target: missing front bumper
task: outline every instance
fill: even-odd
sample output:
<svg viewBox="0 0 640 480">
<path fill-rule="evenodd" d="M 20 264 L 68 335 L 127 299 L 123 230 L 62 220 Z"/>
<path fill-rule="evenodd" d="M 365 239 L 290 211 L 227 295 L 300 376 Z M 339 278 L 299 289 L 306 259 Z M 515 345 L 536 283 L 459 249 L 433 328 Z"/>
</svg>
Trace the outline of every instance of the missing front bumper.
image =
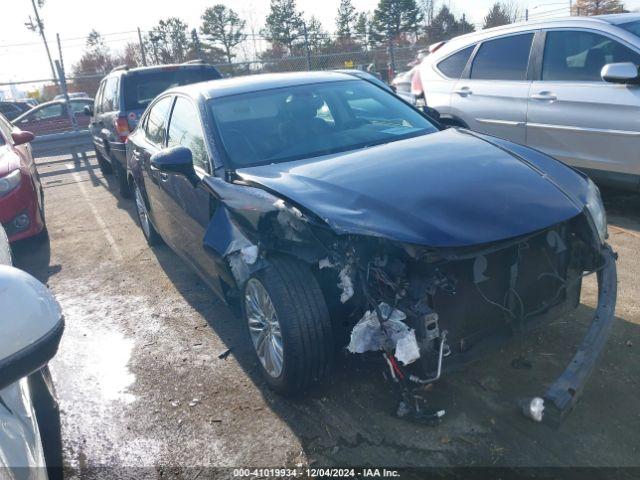
<svg viewBox="0 0 640 480">
<path fill-rule="evenodd" d="M 542 397 L 544 401 L 544 413 L 537 420 L 557 426 L 574 408 L 605 346 L 613 325 L 617 291 L 616 255 L 609 246 L 603 246 L 601 253 L 605 265 L 597 274 L 598 284 L 598 303 L 592 323 L 577 351 L 565 370 L 546 391 Z"/>
</svg>

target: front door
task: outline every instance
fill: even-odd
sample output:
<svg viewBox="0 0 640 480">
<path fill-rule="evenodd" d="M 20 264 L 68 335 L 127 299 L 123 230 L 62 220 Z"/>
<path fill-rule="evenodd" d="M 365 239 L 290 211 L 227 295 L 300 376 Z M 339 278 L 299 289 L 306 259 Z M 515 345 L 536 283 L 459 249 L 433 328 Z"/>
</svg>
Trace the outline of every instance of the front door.
<svg viewBox="0 0 640 480">
<path fill-rule="evenodd" d="M 529 100 L 527 126 L 527 144 L 579 168 L 592 169 L 639 175 L 640 169 L 640 86 L 608 84 L 601 79 L 601 68 L 607 63 L 630 62 L 640 66 L 640 54 L 614 39 L 592 31 L 580 30 L 552 30 L 546 32 L 545 44 L 540 79 L 533 82 Z"/>
<path fill-rule="evenodd" d="M 191 150 L 196 177 L 190 177 L 176 173 L 167 173 L 169 179 L 161 185 L 167 196 L 171 197 L 167 206 L 168 214 L 172 216 L 172 237 L 175 248 L 197 268 L 203 276 L 210 280 L 215 277 L 218 267 L 212 254 L 204 249 L 203 241 L 215 207 L 215 202 L 199 180 L 212 171 L 205 142 L 205 138 L 198 110 L 189 98 L 178 96 L 171 114 L 167 136 L 167 147 L 183 146 Z"/>
<path fill-rule="evenodd" d="M 485 41 L 479 47 L 475 55 L 470 68 L 456 84 L 451 95 L 451 114 L 464 120 L 470 129 L 524 144 L 526 136 L 526 118 L 527 100 L 531 83 L 527 78 L 529 59 L 534 33 L 530 32 Z"/>
<path fill-rule="evenodd" d="M 143 166 L 143 179 L 150 209 L 149 213 L 153 224 L 161 237 L 170 243 L 171 225 L 170 217 L 167 213 L 167 205 L 171 200 L 165 193 L 163 185 L 168 180 L 168 176 L 151 165 L 151 156 L 162 149 L 165 144 L 167 118 L 173 102 L 174 97 L 169 96 L 162 98 L 151 106 L 144 125 L 144 134 L 140 144 L 132 146 L 132 155 L 141 156 L 138 160 Z"/>
</svg>

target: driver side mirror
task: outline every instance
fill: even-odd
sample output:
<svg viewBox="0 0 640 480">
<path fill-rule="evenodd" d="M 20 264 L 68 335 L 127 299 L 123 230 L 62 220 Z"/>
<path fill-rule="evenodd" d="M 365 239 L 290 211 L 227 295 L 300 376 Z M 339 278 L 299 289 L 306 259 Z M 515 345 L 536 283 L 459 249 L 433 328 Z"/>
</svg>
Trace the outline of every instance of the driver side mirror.
<svg viewBox="0 0 640 480">
<path fill-rule="evenodd" d="M 0 266 L 0 313 L 0 363 L 0 390 L 45 366 L 56 353 L 64 328 L 64 322 L 60 307 L 48 289 L 36 279 L 25 272 L 9 266 Z"/>
<path fill-rule="evenodd" d="M 151 156 L 150 160 L 151 166 L 163 172 L 169 172 L 178 173 L 184 175 L 188 178 L 193 181 L 196 177 L 195 171 L 193 165 L 193 159 L 191 150 L 189 148 L 182 146 L 175 146 L 161 151 Z"/>
<path fill-rule="evenodd" d="M 601 76 L 603 80 L 610 83 L 623 84 L 640 84 L 640 76 L 638 67 L 634 64 L 630 62 L 625 62 L 623 63 L 612 63 L 604 66 L 601 71 Z"/>
<path fill-rule="evenodd" d="M 28 131 L 20 130 L 22 131 L 14 132 L 12 134 L 12 139 L 15 146 L 21 145 L 29 143 L 34 140 L 35 136 L 32 132 Z"/>
<path fill-rule="evenodd" d="M 85 105 L 83 108 L 83 113 L 88 116 L 91 117 L 94 115 L 93 105 Z"/>
</svg>

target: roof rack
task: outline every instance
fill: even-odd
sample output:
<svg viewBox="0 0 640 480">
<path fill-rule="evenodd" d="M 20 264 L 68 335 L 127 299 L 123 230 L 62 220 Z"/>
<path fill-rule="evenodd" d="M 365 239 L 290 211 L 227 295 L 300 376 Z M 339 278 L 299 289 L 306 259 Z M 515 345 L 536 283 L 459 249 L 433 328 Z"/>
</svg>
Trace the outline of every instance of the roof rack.
<svg viewBox="0 0 640 480">
<path fill-rule="evenodd" d="M 124 70 L 125 71 L 129 70 L 129 66 L 125 64 L 114 67 L 111 71 L 111 73 L 113 72 L 120 71 Z"/>
</svg>

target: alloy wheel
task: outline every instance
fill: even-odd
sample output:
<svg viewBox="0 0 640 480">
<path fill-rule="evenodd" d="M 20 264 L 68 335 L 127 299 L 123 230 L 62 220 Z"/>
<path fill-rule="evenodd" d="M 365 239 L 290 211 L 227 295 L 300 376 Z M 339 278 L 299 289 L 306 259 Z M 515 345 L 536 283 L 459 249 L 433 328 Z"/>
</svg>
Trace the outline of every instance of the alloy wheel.
<svg viewBox="0 0 640 480">
<path fill-rule="evenodd" d="M 259 359 L 267 373 L 274 378 L 278 378 L 282 374 L 284 363 L 282 333 L 273 302 L 261 282 L 255 278 L 250 278 L 247 283 L 245 291 L 245 309 L 250 335 Z"/>
</svg>

